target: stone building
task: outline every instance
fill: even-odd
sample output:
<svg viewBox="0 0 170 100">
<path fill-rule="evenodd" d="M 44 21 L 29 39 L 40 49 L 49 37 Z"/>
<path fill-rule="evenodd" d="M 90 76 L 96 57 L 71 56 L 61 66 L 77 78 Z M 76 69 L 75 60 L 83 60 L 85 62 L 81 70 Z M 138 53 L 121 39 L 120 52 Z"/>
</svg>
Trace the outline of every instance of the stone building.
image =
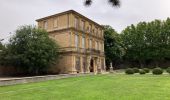
<svg viewBox="0 0 170 100">
<path fill-rule="evenodd" d="M 59 60 L 56 65 L 51 67 L 50 70 L 53 73 L 87 73 L 92 72 L 96 73 L 99 72 L 104 72 L 105 70 L 105 63 L 104 46 L 104 42 L 103 27 L 97 23 L 86 17 L 73 10 L 69 10 L 69 11 L 64 12 L 49 16 L 39 19 L 35 20 L 38 22 L 38 27 L 44 29 L 48 32 L 50 37 L 54 39 L 60 46 L 60 52 L 62 56 Z"/>
</svg>

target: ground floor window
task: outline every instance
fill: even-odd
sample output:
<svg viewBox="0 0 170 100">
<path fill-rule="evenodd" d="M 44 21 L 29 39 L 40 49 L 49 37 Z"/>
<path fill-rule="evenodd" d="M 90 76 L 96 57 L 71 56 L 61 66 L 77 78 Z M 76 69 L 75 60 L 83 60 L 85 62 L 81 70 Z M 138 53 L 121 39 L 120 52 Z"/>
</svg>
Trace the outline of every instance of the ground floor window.
<svg viewBox="0 0 170 100">
<path fill-rule="evenodd" d="M 80 71 L 80 57 L 76 57 L 75 63 L 76 63 L 75 69 L 76 68 L 78 74 Z"/>
<path fill-rule="evenodd" d="M 83 57 L 82 62 L 83 66 L 82 64 L 83 70 L 83 72 L 86 72 L 86 57 Z"/>
</svg>

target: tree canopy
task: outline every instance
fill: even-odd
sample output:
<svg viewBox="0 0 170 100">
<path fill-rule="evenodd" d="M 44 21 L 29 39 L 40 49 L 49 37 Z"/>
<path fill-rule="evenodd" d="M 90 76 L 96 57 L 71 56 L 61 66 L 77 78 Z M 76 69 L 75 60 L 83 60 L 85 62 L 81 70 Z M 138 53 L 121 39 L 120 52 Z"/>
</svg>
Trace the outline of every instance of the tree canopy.
<svg viewBox="0 0 170 100">
<path fill-rule="evenodd" d="M 106 61 L 107 66 L 112 62 L 115 67 L 116 65 L 121 59 L 124 53 L 124 50 L 122 44 L 121 38 L 119 34 L 110 26 L 106 25 L 105 27 L 104 25 L 105 30 L 104 32 L 104 36 L 105 42 L 104 40 L 105 45 L 105 49 Z"/>
<path fill-rule="evenodd" d="M 14 66 L 23 70 L 24 72 L 32 74 L 38 74 L 46 71 L 49 66 L 55 63 L 59 55 L 58 52 L 58 45 L 53 40 L 49 38 L 48 33 L 44 30 L 37 28 L 34 26 L 30 26 L 25 25 L 27 26 L 22 26 L 16 30 L 16 34 L 10 39 L 9 44 L 7 44 L 6 48 L 1 55 L 4 57 L 0 57 L 1 63 L 1 64 Z"/>
<path fill-rule="evenodd" d="M 123 43 L 126 49 L 126 53 L 125 58 L 132 61 L 138 61 L 140 65 L 140 67 L 143 67 L 145 65 L 146 61 L 153 61 L 155 62 L 155 66 L 157 67 L 159 66 L 159 62 L 165 59 L 169 59 L 170 57 L 170 20 L 169 17 L 166 21 L 154 20 L 156 21 L 148 22 L 141 22 L 136 25 L 133 25 L 129 26 L 122 32 L 121 37 L 123 41 Z"/>
<path fill-rule="evenodd" d="M 1 51 L 4 47 L 4 46 L 0 41 L 0 49 Z"/>
</svg>

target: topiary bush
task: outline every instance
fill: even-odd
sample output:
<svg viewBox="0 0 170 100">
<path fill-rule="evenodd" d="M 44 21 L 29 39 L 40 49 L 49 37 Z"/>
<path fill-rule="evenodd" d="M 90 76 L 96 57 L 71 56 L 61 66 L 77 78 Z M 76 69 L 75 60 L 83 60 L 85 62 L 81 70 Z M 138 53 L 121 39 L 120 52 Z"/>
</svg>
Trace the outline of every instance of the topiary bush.
<svg viewBox="0 0 170 100">
<path fill-rule="evenodd" d="M 167 73 L 169 73 L 170 75 L 170 67 L 169 67 L 166 69 Z"/>
<path fill-rule="evenodd" d="M 159 75 L 163 74 L 163 70 L 160 68 L 154 68 L 152 71 L 153 74 L 155 75 Z"/>
<path fill-rule="evenodd" d="M 143 70 L 146 72 L 144 73 L 149 73 L 151 71 L 147 68 L 143 68 Z"/>
<path fill-rule="evenodd" d="M 134 74 L 134 70 L 131 68 L 127 68 L 125 71 L 126 74 Z"/>
<path fill-rule="evenodd" d="M 141 74 L 145 74 L 146 73 L 145 70 L 142 69 L 138 72 Z"/>
<path fill-rule="evenodd" d="M 134 72 L 135 73 L 139 73 L 139 69 L 137 68 L 133 68 Z"/>
</svg>

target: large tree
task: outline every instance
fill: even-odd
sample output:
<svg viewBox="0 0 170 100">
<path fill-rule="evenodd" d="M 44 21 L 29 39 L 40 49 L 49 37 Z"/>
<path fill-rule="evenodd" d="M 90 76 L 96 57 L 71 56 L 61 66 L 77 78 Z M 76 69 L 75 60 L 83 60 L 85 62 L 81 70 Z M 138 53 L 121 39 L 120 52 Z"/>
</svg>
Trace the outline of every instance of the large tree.
<svg viewBox="0 0 170 100">
<path fill-rule="evenodd" d="M 146 39 L 145 35 L 147 27 L 147 23 L 143 22 L 140 23 L 135 26 L 136 25 L 132 25 L 128 27 L 122 32 L 121 36 L 123 40 L 124 47 L 126 48 L 126 53 L 125 57 L 128 61 L 132 62 L 135 61 L 139 62 L 141 68 L 142 66 L 143 68 L 145 61 L 146 57 L 145 53 L 147 52 L 146 50 L 145 37 Z"/>
<path fill-rule="evenodd" d="M 4 46 L 0 41 L 0 49 L 1 51 L 4 47 Z"/>
<path fill-rule="evenodd" d="M 115 7 L 119 7 L 120 5 L 120 0 L 108 0 L 108 1 L 111 5 Z M 85 0 L 85 5 L 89 6 L 90 5 L 92 4 L 93 0 Z"/>
<path fill-rule="evenodd" d="M 151 61 L 155 63 L 155 67 L 157 67 L 159 66 L 159 62 L 163 61 L 163 60 L 168 58 L 169 60 L 170 52 L 170 20 L 169 18 L 165 21 L 155 20 L 151 22 L 145 23 L 147 22 L 141 22 L 136 25 L 132 25 L 128 27 L 122 32 L 121 36 L 123 40 L 123 43 L 126 49 L 126 53 L 125 58 L 130 61 L 135 61 L 139 62 L 140 66 L 140 67 L 144 67 L 146 61 Z"/>
<path fill-rule="evenodd" d="M 0 59 L 2 64 L 13 66 L 22 70 L 26 73 L 31 74 L 39 74 L 43 72 L 46 72 L 49 66 L 55 63 L 59 55 L 58 52 L 58 45 L 53 40 L 49 38 L 48 33 L 44 30 L 37 28 L 34 26 L 22 26 L 16 30 L 16 34 L 11 38 L 9 44 L 7 44 L 6 50 L 3 51 L 3 58 Z"/>
<path fill-rule="evenodd" d="M 113 63 L 113 65 L 115 68 L 117 64 L 121 59 L 124 53 L 124 49 L 123 48 L 121 39 L 119 34 L 110 26 L 106 25 L 105 27 L 104 25 L 104 36 L 105 42 L 104 40 L 105 45 L 105 49 L 106 61 L 107 67 L 111 66 L 108 64 Z"/>
</svg>

